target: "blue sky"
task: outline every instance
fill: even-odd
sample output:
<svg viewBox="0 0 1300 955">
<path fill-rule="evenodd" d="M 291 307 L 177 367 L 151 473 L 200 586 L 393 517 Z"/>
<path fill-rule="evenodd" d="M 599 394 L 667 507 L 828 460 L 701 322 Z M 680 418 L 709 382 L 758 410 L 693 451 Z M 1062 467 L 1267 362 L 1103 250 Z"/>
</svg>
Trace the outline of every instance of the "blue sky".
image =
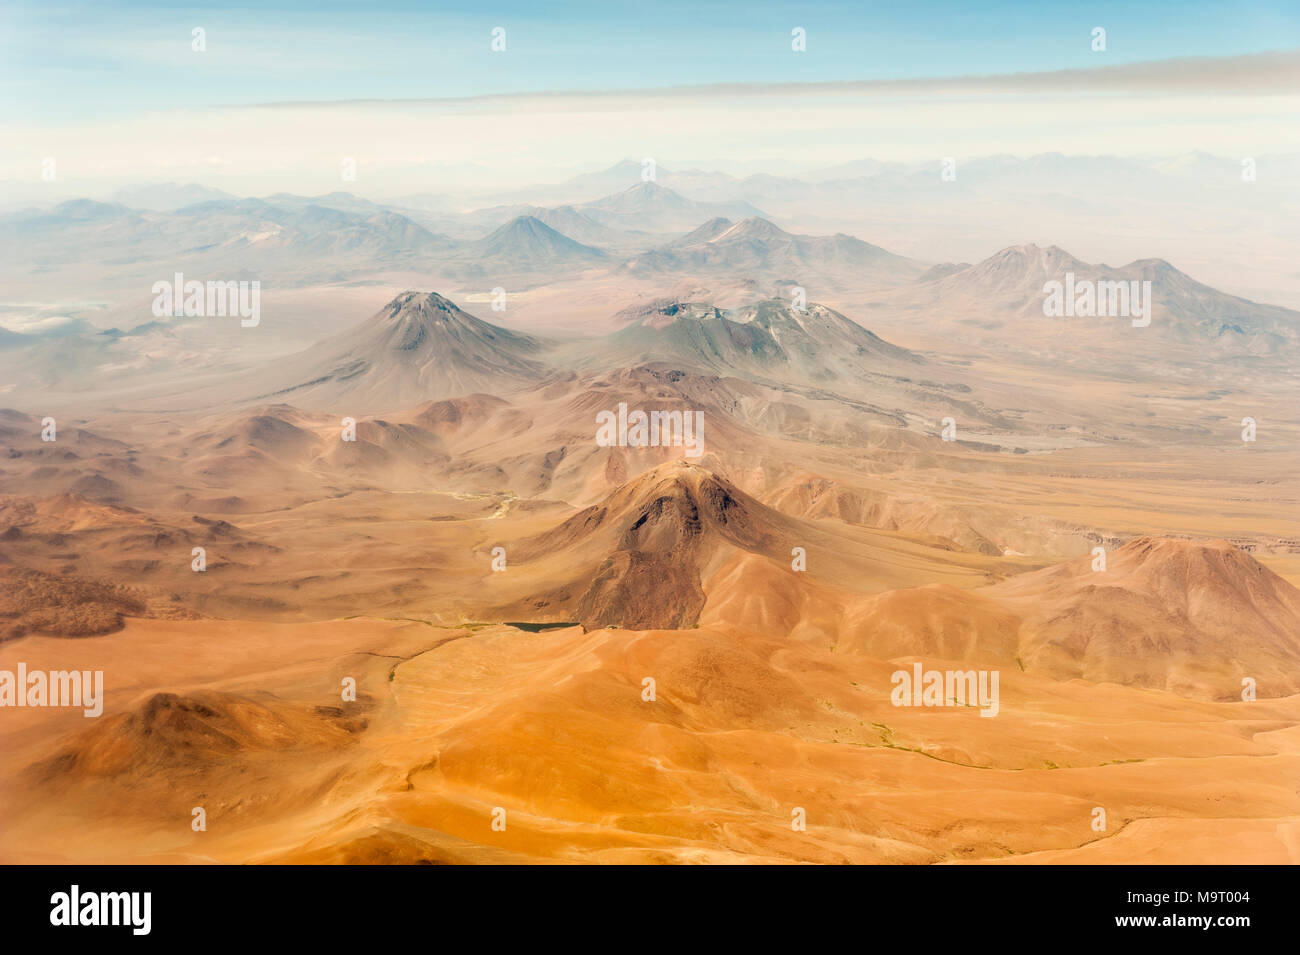
<svg viewBox="0 0 1300 955">
<path fill-rule="evenodd" d="M 364 195 L 499 189 L 561 179 L 627 158 L 658 157 L 668 168 L 678 159 L 731 171 L 794 171 L 865 158 L 923 162 L 949 157 L 1060 152 L 1072 155 L 1175 156 L 1200 150 L 1242 156 L 1300 152 L 1299 0 L 1160 4 L 995 2 L 779 3 L 763 0 L 729 4 L 656 0 L 635 4 L 564 2 L 445 4 L 234 3 L 176 11 L 162 4 L 26 5 L 0 0 L 0 195 L 106 194 L 122 183 L 165 180 L 202 182 L 242 195 L 289 191 L 312 194 L 340 188 L 342 160 L 354 160 L 361 171 L 348 188 Z M 925 79 L 1019 73 L 1010 83 Z M 790 30 L 807 29 L 808 52 L 791 52 Z M 491 31 L 506 28 L 507 52 L 491 52 Z M 1091 50 L 1091 30 L 1107 29 L 1106 53 Z M 191 29 L 206 30 L 207 52 L 191 50 Z M 43 179 L 48 159 L 57 161 L 57 180 Z"/>
<path fill-rule="evenodd" d="M 552 90 L 623 90 L 725 82 L 800 82 L 1026 72 L 1201 55 L 1226 55 L 1300 47 L 1300 3 L 1187 0 L 1176 3 L 928 2 L 854 3 L 696 2 L 593 3 L 548 1 L 524 3 L 236 3 L 182 8 L 152 3 L 83 4 L 7 3 L 0 17 L 0 120 L 54 125 L 161 110 L 283 101 L 449 97 Z M 1108 52 L 1095 55 L 1088 46 L 1094 25 L 1107 28 Z M 507 53 L 489 51 L 490 30 L 497 25 L 507 28 Z M 808 30 L 808 53 L 790 53 L 791 27 Z M 190 30 L 197 25 L 207 30 L 207 53 L 190 50 Z"/>
</svg>

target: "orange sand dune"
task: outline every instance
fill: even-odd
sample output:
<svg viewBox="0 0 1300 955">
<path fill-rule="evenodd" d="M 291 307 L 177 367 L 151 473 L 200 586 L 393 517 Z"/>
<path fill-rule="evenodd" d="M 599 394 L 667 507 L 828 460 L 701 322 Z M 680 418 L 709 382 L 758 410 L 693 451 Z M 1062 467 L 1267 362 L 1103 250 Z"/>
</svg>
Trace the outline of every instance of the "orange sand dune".
<svg viewBox="0 0 1300 955">
<path fill-rule="evenodd" d="M 1300 697 L 1235 704 L 1197 702 L 1163 692 L 1053 679 L 1003 668 L 1000 713 L 989 720 L 972 707 L 896 707 L 890 703 L 890 673 L 913 663 L 704 628 L 685 631 L 560 630 L 533 634 L 506 627 L 441 632 L 420 624 L 360 619 L 323 625 L 242 627 L 206 622 L 163 624 L 136 620 L 114 637 L 86 642 L 82 665 L 114 673 L 124 660 L 152 661 L 115 694 L 105 720 L 87 730 L 72 713 L 20 709 L 22 723 L 6 723 L 3 856 L 8 860 L 433 861 L 990 861 L 1042 853 L 1095 852 L 1110 839 L 1128 857 L 1158 856 L 1173 826 L 1214 823 L 1249 840 L 1197 841 L 1195 854 L 1207 861 L 1296 861 L 1293 833 L 1300 820 Z M 36 639 L 21 650 L 30 667 L 65 658 L 57 641 Z M 358 678 L 358 703 L 342 703 L 336 690 L 344 673 Z M 208 831 L 190 831 L 190 808 L 208 810 Z M 1107 810 L 1107 832 L 1091 830 L 1094 807 Z M 12 643 L 0 650 L 0 666 L 12 666 L 20 654 Z M 807 814 L 807 831 L 790 829 L 795 806 Z M 506 830 L 492 831 L 492 811 L 505 809 Z M 656 700 L 642 700 L 644 678 L 656 681 Z M 82 826 L 54 825 L 72 814 Z"/>
</svg>

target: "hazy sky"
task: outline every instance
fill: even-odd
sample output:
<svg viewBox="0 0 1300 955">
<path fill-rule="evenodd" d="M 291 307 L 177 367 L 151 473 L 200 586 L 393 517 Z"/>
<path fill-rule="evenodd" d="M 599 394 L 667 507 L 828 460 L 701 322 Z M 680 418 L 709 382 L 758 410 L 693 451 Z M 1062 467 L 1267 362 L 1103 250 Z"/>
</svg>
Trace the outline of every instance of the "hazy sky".
<svg viewBox="0 0 1300 955">
<path fill-rule="evenodd" d="M 724 167 L 784 169 L 864 158 L 908 159 L 1049 151 L 1134 154 L 1224 149 L 1233 156 L 1295 150 L 1300 3 L 1287 2 L 1075 3 L 777 3 L 746 2 L 383 4 L 223 4 L 177 12 L 162 4 L 7 4 L 0 13 L 0 180 L 41 188 L 40 161 L 53 155 L 60 171 L 57 189 L 93 194 L 98 185 L 148 179 L 197 180 L 241 192 L 338 189 L 341 158 L 359 161 L 354 191 L 366 194 L 517 185 L 554 179 L 630 157 L 691 158 Z M 1030 73 L 1002 83 L 929 79 Z M 807 52 L 792 52 L 790 30 L 807 30 Z M 491 30 L 506 29 L 506 52 L 491 51 Z M 1091 30 L 1106 28 L 1106 52 L 1091 50 Z M 1175 57 L 1215 57 L 1208 65 L 1159 63 Z M 206 52 L 191 49 L 192 28 L 206 30 Z M 1290 57 L 1251 55 L 1290 49 Z"/>
</svg>

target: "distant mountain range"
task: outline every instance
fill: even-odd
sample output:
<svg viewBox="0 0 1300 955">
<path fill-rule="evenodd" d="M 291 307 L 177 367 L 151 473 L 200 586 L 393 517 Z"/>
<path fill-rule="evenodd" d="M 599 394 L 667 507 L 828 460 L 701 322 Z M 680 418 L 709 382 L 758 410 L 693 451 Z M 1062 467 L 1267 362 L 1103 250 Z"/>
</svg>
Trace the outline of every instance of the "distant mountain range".
<svg viewBox="0 0 1300 955">
<path fill-rule="evenodd" d="M 736 223 L 720 216 L 705 223 L 682 238 L 632 258 L 624 267 L 635 274 L 656 274 L 692 272 L 756 275 L 797 283 L 815 278 L 836 283 L 851 275 L 854 279 L 899 283 L 921 275 L 925 265 L 847 235 L 807 236 L 788 233 L 764 218 L 752 217 Z"/>
<path fill-rule="evenodd" d="M 750 276 L 776 283 L 820 282 L 827 272 L 897 280 L 872 306 L 886 328 L 924 318 L 931 328 L 1052 357 L 1067 348 L 1073 360 L 1119 361 L 1147 344 L 1178 347 L 1199 358 L 1285 358 L 1300 344 L 1300 313 L 1231 296 L 1197 282 L 1162 260 L 1139 260 L 1119 268 L 1083 262 L 1057 247 L 1015 246 L 973 265 L 943 265 L 930 268 L 848 236 L 813 237 L 791 234 L 762 219 L 712 219 L 672 242 L 619 264 L 606 251 L 577 242 L 532 216 L 519 216 L 468 247 L 454 247 L 394 213 L 353 214 L 308 203 L 292 209 L 260 200 L 224 200 L 151 215 L 83 200 L 19 218 L 34 235 L 91 234 L 99 230 L 147 229 L 153 215 L 165 215 L 169 225 L 192 218 L 212 230 L 259 221 L 268 233 L 228 239 L 221 249 L 293 250 L 327 259 L 336 253 L 390 243 L 417 250 L 482 283 L 508 275 L 620 270 L 668 285 L 676 276 Z M 708 301 L 670 297 L 623 311 L 613 333 L 562 345 L 483 322 L 437 294 L 407 292 L 364 325 L 277 364 L 270 378 L 236 390 L 251 400 L 301 400 L 315 407 L 346 399 L 369 411 L 478 392 L 504 393 L 563 370 L 631 367 L 645 362 L 665 362 L 696 371 L 861 395 L 877 379 L 915 379 L 921 357 L 886 341 L 837 311 L 812 301 L 801 310 L 788 295 L 723 310 Z M 97 367 L 132 367 L 146 387 L 154 356 L 183 352 L 184 322 L 152 320 L 120 331 L 56 316 L 18 329 L 0 329 L 0 363 L 13 383 L 62 390 L 93 377 Z M 1127 319 L 1044 316 L 1044 284 L 1072 275 L 1082 281 L 1151 282 L 1151 326 L 1134 329 Z"/>
<path fill-rule="evenodd" d="M 658 302 L 624 313 L 630 324 L 589 348 L 590 359 L 607 368 L 647 361 L 665 361 L 722 374 L 751 376 L 760 379 L 824 385 L 881 374 L 892 374 L 921 360 L 915 355 L 884 340 L 836 311 L 814 303 L 801 310 L 782 300 L 770 300 L 726 312 L 704 303 Z"/>
<path fill-rule="evenodd" d="M 472 316 L 438 293 L 405 292 L 357 328 L 322 342 L 295 357 L 276 363 L 275 377 L 279 384 L 252 398 L 361 410 L 405 408 L 422 402 L 484 391 L 506 392 L 541 379 L 548 369 L 538 358 L 544 347 L 542 340 L 503 329 Z M 261 373 L 257 381 L 266 382 L 267 374 Z"/>
<path fill-rule="evenodd" d="M 257 382 L 276 381 L 247 394 L 249 401 L 282 401 L 309 407 L 351 408 L 359 411 L 392 410 L 427 401 L 477 393 L 508 394 L 575 367 L 602 370 L 662 361 L 683 369 L 820 387 L 859 386 L 865 379 L 915 370 L 921 359 L 906 350 L 893 346 L 839 313 L 814 303 L 801 312 L 776 299 L 728 313 L 707 304 L 660 302 L 624 315 L 626 326 L 605 337 L 570 345 L 517 333 L 472 316 L 438 293 L 407 291 L 361 325 L 257 373 Z"/>
<path fill-rule="evenodd" d="M 220 190 L 193 183 L 162 182 L 123 187 L 112 193 L 111 202 L 133 208 L 160 211 L 171 211 L 201 202 L 236 199 L 234 195 Z"/>
<path fill-rule="evenodd" d="M 924 267 L 849 236 L 802 237 L 779 229 L 746 202 L 714 203 L 692 201 L 650 181 L 581 206 L 513 206 L 488 209 L 466 216 L 456 230 L 463 234 L 467 222 L 478 222 L 491 230 L 478 238 L 449 239 L 399 211 L 343 192 L 314 197 L 279 194 L 260 199 L 213 198 L 161 212 L 77 199 L 46 209 L 27 209 L 0 217 L 0 249 L 13 263 L 34 262 L 42 267 L 71 261 L 112 266 L 119 279 L 138 271 L 223 270 L 238 277 L 274 274 L 291 284 L 401 267 L 472 281 L 537 283 L 554 269 L 627 267 L 641 273 L 736 270 L 762 283 L 813 276 L 823 285 L 865 277 L 878 280 L 893 268 L 895 281 L 906 281 Z M 729 227 L 720 235 L 705 232 L 721 225 Z M 744 217 L 733 225 L 726 215 Z"/>
<path fill-rule="evenodd" d="M 221 199 L 200 202 L 170 211 L 142 211 L 115 204 L 73 199 L 49 209 L 24 210 L 0 217 L 0 249 L 14 261 L 31 262 L 43 267 L 66 265 L 111 267 L 119 278 L 138 274 L 158 277 L 172 271 L 224 269 L 226 279 L 248 275 L 292 281 L 303 279 L 318 280 L 324 275 L 373 269 L 379 263 L 421 262 L 452 245 L 405 216 L 378 207 L 349 210 L 297 200 Z"/>
<path fill-rule="evenodd" d="M 906 163 L 871 159 L 855 160 L 789 174 L 762 173 L 738 175 L 716 170 L 656 165 L 654 183 L 690 198 L 717 202 L 739 200 L 762 206 L 766 200 L 780 205 L 829 197 L 891 202 L 933 193 L 938 183 L 950 194 L 1009 190 L 1030 194 L 1086 192 L 1101 183 L 1147 195 L 1184 195 L 1188 185 L 1240 184 L 1240 160 L 1197 152 L 1149 161 L 1117 156 L 1070 156 L 1050 151 L 1029 156 L 995 155 L 961 160 L 955 180 L 941 182 L 939 160 Z M 605 169 L 578 175 L 560 183 L 542 184 L 484 197 L 499 203 L 524 201 L 581 205 L 641 183 L 645 164 L 636 160 L 623 160 Z M 1269 164 L 1281 175 L 1294 175 L 1300 165 L 1300 155 L 1270 157 Z"/>
<path fill-rule="evenodd" d="M 1007 248 L 972 266 L 935 266 L 913 286 L 899 291 L 894 300 L 906 303 L 909 309 L 942 316 L 977 316 L 981 328 L 1002 329 L 1022 337 L 1030 330 L 1069 327 L 1071 333 L 1091 338 L 1124 335 L 1130 340 L 1139 332 L 1153 339 L 1194 347 L 1206 347 L 1221 355 L 1273 355 L 1300 345 L 1300 313 L 1281 307 L 1257 303 L 1221 292 L 1198 282 L 1162 259 L 1141 259 L 1119 267 L 1083 262 L 1056 246 L 1041 247 L 1032 244 Z M 1043 307 L 1047 282 L 1065 282 L 1070 275 L 1074 284 L 1123 281 L 1127 283 L 1149 281 L 1154 306 L 1149 327 L 1132 329 L 1130 322 L 1119 319 L 1045 316 Z"/>
<path fill-rule="evenodd" d="M 639 361 L 674 361 L 692 369 L 805 386 L 900 373 L 894 365 L 919 360 L 816 301 L 850 302 L 844 312 L 872 315 L 871 327 L 902 341 L 899 327 L 916 325 L 939 337 L 996 344 L 1053 361 L 1131 360 L 1147 343 L 1193 359 L 1291 359 L 1300 345 L 1300 312 L 1220 292 L 1161 259 L 1141 258 L 1119 267 L 1086 262 L 1055 246 L 1014 245 L 977 262 L 930 265 L 843 233 L 811 236 L 781 228 L 744 197 L 705 202 L 685 194 L 697 188 L 725 197 L 727 180 L 779 193 L 795 180 L 658 168 L 655 182 L 640 179 L 641 164 L 628 162 L 572 184 L 613 191 L 562 206 L 502 205 L 460 215 L 445 197 L 407 197 L 418 210 L 379 203 L 341 191 L 310 197 L 283 193 L 247 200 L 193 184 L 162 183 L 119 190 L 112 203 L 81 199 L 0 214 L 0 277 L 57 286 L 96 272 L 115 283 L 90 307 L 8 305 L 0 316 L 0 359 L 10 387 L 72 387 L 99 366 L 129 369 L 146 384 L 150 372 L 199 346 L 181 321 L 156 321 L 144 310 L 152 283 L 180 271 L 193 278 L 258 279 L 269 288 L 344 282 L 435 286 L 463 295 L 503 286 L 512 293 L 580 276 L 600 286 L 591 296 L 610 296 L 609 314 L 626 301 L 666 295 L 675 311 L 631 318 L 612 336 L 591 338 L 559 362 L 572 368 L 625 367 Z M 997 182 L 1001 176 L 1046 186 L 1092 175 L 1119 177 L 1137 188 L 1158 188 L 1150 178 L 1222 175 L 1225 161 L 1197 154 L 1156 169 L 1150 162 L 1046 155 L 1028 158 L 991 157 L 963 164 L 959 182 Z M 1151 282 L 1151 326 L 1133 329 L 1126 321 L 1043 315 L 1044 285 L 1071 277 L 1078 282 Z M 551 348 L 537 341 L 533 350 L 467 360 L 464 349 L 447 358 L 445 387 L 417 374 L 414 387 L 375 385 L 376 400 L 410 394 L 446 396 L 522 359 L 546 368 Z M 799 188 L 821 190 L 841 181 L 899 182 L 934 170 L 863 160 L 824 170 L 824 179 L 806 178 Z M 425 214 L 458 219 L 456 239 L 428 229 Z M 802 286 L 810 304 L 804 312 L 792 307 L 791 286 Z M 318 371 L 338 388 L 343 380 L 333 367 Z M 306 375 L 279 383 L 296 389 L 312 378 Z"/>
<path fill-rule="evenodd" d="M 521 216 L 532 216 L 577 241 L 614 249 L 641 248 L 666 240 L 668 236 L 692 230 L 705 220 L 721 216 L 740 218 L 766 215 L 748 203 L 695 201 L 654 182 L 639 182 L 611 194 L 579 204 L 565 203 L 553 207 L 516 203 L 485 207 L 460 217 L 460 228 L 491 228 Z M 458 226 L 447 220 L 449 230 Z"/>
<path fill-rule="evenodd" d="M 578 210 L 598 223 L 614 228 L 669 232 L 690 230 L 704 220 L 719 217 L 745 218 L 766 216 L 762 211 L 744 201 L 716 202 L 702 202 L 688 199 L 676 192 L 654 182 L 641 182 L 621 192 L 577 206 Z"/>
<path fill-rule="evenodd" d="M 609 257 L 603 250 L 585 245 L 557 231 L 538 218 L 531 216 L 520 216 L 494 231 L 488 236 L 461 249 L 459 255 L 474 274 L 509 274 L 581 266 L 588 267 L 605 263 Z"/>
</svg>

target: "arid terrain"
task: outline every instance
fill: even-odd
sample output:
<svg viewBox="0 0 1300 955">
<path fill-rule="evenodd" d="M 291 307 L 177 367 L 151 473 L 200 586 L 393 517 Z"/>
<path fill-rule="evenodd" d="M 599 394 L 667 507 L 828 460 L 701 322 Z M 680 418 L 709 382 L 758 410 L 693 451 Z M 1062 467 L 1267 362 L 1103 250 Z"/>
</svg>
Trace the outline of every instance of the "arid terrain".
<svg viewBox="0 0 1300 955">
<path fill-rule="evenodd" d="M 871 235 L 804 228 L 790 209 L 798 196 L 821 196 L 812 225 L 829 217 L 835 184 L 697 185 L 689 197 L 621 166 L 527 200 L 468 209 L 331 196 L 206 197 L 170 208 L 82 199 L 0 216 L 8 322 L 0 342 L 0 671 L 103 671 L 103 715 L 87 719 L 77 706 L 0 708 L 0 861 L 12 863 L 1300 863 L 1300 312 L 1225 292 L 1160 258 L 1094 265 L 1055 245 L 1021 242 L 969 264 L 892 251 Z M 259 320 L 151 313 L 149 287 L 174 275 L 264 282 Z M 1150 283 L 1149 318 L 1044 316 L 1044 286 L 1067 281 Z M 896 673 L 995 673 L 995 703 L 897 697 Z M 627 410 L 695 424 L 697 442 L 636 440 Z M 624 435 L 603 441 L 599 422 L 623 414 Z M 870 190 L 856 179 L 839 187 L 854 203 Z"/>
</svg>

